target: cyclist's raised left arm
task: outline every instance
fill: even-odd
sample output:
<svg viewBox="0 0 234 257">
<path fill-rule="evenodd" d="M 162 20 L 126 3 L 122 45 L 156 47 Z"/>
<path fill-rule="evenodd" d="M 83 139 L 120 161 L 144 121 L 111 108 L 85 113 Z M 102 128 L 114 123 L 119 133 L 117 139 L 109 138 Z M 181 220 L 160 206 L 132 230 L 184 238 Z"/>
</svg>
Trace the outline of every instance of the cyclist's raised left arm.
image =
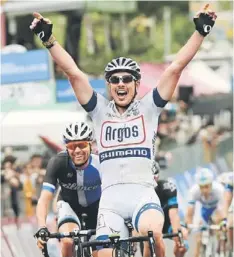
<svg viewBox="0 0 234 257">
<path fill-rule="evenodd" d="M 194 18 L 194 22 L 196 26 L 196 30 L 187 42 L 178 53 L 175 59 L 165 71 L 162 76 L 157 86 L 157 89 L 162 99 L 166 100 L 170 100 L 173 94 L 180 77 L 183 70 L 189 63 L 193 58 L 199 49 L 203 41 L 205 36 L 209 33 L 214 24 L 216 18 L 216 14 L 210 10 L 205 9 L 209 6 L 205 6 L 205 8 L 198 13 Z"/>
</svg>

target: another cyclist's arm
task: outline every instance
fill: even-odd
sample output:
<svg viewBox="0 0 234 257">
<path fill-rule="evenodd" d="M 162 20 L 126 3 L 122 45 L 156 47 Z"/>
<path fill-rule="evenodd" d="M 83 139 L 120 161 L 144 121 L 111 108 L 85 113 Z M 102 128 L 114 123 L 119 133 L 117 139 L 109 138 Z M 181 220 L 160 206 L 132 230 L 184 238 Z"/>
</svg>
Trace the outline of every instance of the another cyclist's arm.
<svg viewBox="0 0 234 257">
<path fill-rule="evenodd" d="M 41 193 L 38 202 L 36 210 L 36 214 L 38 223 L 38 227 L 46 227 L 46 220 L 49 210 L 50 206 L 50 202 L 52 201 L 54 194 L 57 182 L 57 173 L 59 166 L 57 162 L 55 157 L 52 157 L 49 162 L 47 168 L 46 174 L 44 180 Z"/>
<path fill-rule="evenodd" d="M 181 229 L 180 220 L 179 214 L 178 211 L 178 206 L 177 208 L 173 207 L 175 208 L 170 208 L 169 213 L 169 217 L 170 219 L 173 232 L 176 232 L 174 233 L 178 232 L 179 229 Z"/>
<path fill-rule="evenodd" d="M 228 211 L 232 201 L 233 197 L 233 186 L 228 184 L 226 186 L 225 184 L 224 200 L 225 200 L 224 203 L 224 210 L 226 215 L 228 215 Z"/>
<path fill-rule="evenodd" d="M 195 208 L 196 201 L 198 200 L 197 197 L 197 193 L 196 195 L 197 188 L 195 187 L 193 187 L 190 192 L 188 203 L 187 212 L 186 211 L 185 222 L 187 224 L 192 224 L 193 222 L 193 220 Z"/>
<path fill-rule="evenodd" d="M 167 203 L 169 210 L 169 216 L 173 232 L 176 233 L 177 233 L 180 228 L 181 228 L 179 215 L 178 213 L 178 209 L 177 192 L 176 186 L 173 182 L 169 181 L 167 182 L 169 186 L 165 187 L 168 188 L 166 192 L 164 192 L 168 195 L 168 199 Z"/>
</svg>

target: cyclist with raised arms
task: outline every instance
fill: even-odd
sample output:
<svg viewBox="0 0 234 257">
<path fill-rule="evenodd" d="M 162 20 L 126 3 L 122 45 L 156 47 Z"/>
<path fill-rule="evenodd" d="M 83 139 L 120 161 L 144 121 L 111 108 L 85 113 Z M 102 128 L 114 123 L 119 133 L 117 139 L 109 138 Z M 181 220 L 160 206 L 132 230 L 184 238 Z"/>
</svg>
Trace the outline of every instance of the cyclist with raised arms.
<svg viewBox="0 0 234 257">
<path fill-rule="evenodd" d="M 185 220 L 186 224 L 192 224 L 195 210 L 195 206 L 196 202 L 201 202 L 201 222 L 200 220 L 201 225 L 209 225 L 211 221 L 214 224 L 220 224 L 221 227 L 226 227 L 227 223 L 226 216 L 224 210 L 224 198 L 223 200 L 224 193 L 224 189 L 222 185 L 214 180 L 213 174 L 211 170 L 206 168 L 202 168 L 196 173 L 195 178 L 196 184 L 190 189 L 188 203 L 188 207 Z M 199 254 L 201 243 L 201 235 L 199 232 L 196 238 L 197 243 L 194 256 L 197 257 L 199 256 Z"/>
<path fill-rule="evenodd" d="M 36 213 L 39 229 L 35 236 L 39 239 L 37 243 L 39 248 L 44 248 L 45 242 L 41 240 L 40 236 L 49 237 L 49 232 L 46 226 L 46 220 L 50 203 L 53 199 L 57 184 L 59 184 L 60 189 L 58 197 L 57 208 L 57 224 L 59 232 L 70 232 L 74 229 L 80 229 L 81 227 L 80 221 L 82 212 L 87 214 L 87 227 L 90 229 L 95 229 L 96 227 L 99 202 L 101 194 L 101 177 L 98 156 L 91 154 L 91 144 L 93 136 L 92 128 L 85 122 L 76 122 L 68 125 L 64 131 L 63 138 L 66 145 L 66 150 L 59 153 L 50 159 L 47 167 L 40 197 L 37 206 Z M 73 241 L 69 238 L 65 238 L 61 240 L 62 257 L 73 257 Z"/>
<path fill-rule="evenodd" d="M 151 170 L 152 160 L 155 155 L 154 143 L 156 136 L 159 116 L 162 109 L 171 98 L 173 94 L 183 69 L 187 66 L 197 52 L 205 37 L 211 31 L 217 15 L 206 7 L 194 17 L 196 30 L 171 64 L 164 72 L 157 86 L 140 100 L 135 99 L 140 85 L 141 73 L 140 68 L 136 62 L 129 58 L 121 57 L 114 59 L 108 63 L 105 69 L 105 77 L 111 101 L 96 93 L 89 83 L 88 77 L 79 69 L 69 54 L 60 45 L 52 34 L 52 21 L 42 17 L 39 13 L 34 13 L 34 19 L 30 27 L 48 49 L 54 60 L 67 75 L 79 102 L 89 114 L 93 121 L 96 135 L 102 174 L 102 194 L 98 216 L 97 235 L 98 240 L 106 238 L 111 234 L 117 232 L 124 237 L 128 232 L 123 219 L 131 218 L 135 229 L 142 235 L 147 235 L 149 230 L 153 231 L 156 244 L 155 249 L 157 257 L 165 257 L 165 249 L 162 237 L 162 230 L 164 222 L 164 215 L 158 198 L 154 191 L 154 183 Z M 98 252 L 100 257 L 111 256 L 112 249 L 103 249 Z M 148 242 L 144 248 L 144 256 L 151 255 Z"/>
</svg>

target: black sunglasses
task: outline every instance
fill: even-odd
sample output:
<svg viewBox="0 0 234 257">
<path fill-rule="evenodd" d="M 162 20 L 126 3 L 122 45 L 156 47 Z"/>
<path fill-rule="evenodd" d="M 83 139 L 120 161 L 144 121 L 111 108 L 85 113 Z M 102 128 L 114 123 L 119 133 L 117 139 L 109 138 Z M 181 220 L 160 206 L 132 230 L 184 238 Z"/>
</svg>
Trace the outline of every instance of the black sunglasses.
<svg viewBox="0 0 234 257">
<path fill-rule="evenodd" d="M 124 83 L 129 83 L 133 81 L 136 81 L 136 78 L 134 76 L 130 75 L 125 75 L 121 76 L 112 76 L 109 78 L 109 82 L 113 84 L 118 84 L 122 81 Z"/>
</svg>

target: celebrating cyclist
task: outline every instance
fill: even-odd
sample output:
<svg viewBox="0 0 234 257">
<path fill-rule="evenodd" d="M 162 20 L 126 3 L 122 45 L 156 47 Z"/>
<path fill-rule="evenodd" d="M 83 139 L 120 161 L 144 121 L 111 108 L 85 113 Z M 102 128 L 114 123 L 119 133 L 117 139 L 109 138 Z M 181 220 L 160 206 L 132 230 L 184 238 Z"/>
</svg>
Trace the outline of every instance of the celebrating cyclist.
<svg viewBox="0 0 234 257">
<path fill-rule="evenodd" d="M 136 62 L 129 58 L 121 57 L 114 59 L 108 63 L 105 69 L 105 77 L 111 101 L 96 93 L 90 85 L 88 78 L 77 66 L 71 57 L 56 40 L 52 32 L 52 21 L 42 17 L 39 13 L 34 13 L 34 19 L 30 27 L 41 40 L 44 46 L 48 48 L 54 60 L 66 74 L 72 86 L 78 101 L 89 114 L 93 121 L 97 140 L 102 176 L 102 194 L 98 216 L 97 233 L 97 239 L 107 238 L 110 234 L 118 232 L 121 236 L 125 236 L 128 232 L 123 220 L 130 217 L 135 228 L 141 235 L 147 235 L 149 230 L 153 230 L 155 241 L 155 250 L 157 257 L 165 257 L 165 249 L 162 237 L 162 230 L 164 222 L 164 215 L 158 198 L 154 190 L 154 182 L 152 176 L 151 167 L 155 150 L 153 146 L 156 136 L 159 116 L 162 109 L 171 98 L 173 94 L 183 69 L 187 66 L 197 52 L 204 39 L 210 32 L 216 20 L 216 14 L 205 7 L 194 18 L 196 30 L 171 64 L 164 72 L 157 86 L 140 100 L 135 100 L 140 85 L 141 73 L 140 68 Z M 101 249 L 98 254 L 103 257 L 111 255 L 112 249 Z M 151 255 L 148 243 L 144 246 L 144 256 Z"/>
<path fill-rule="evenodd" d="M 192 224 L 194 215 L 195 207 L 196 202 L 200 202 L 202 207 L 201 208 L 201 225 L 209 225 L 211 222 L 215 224 L 220 224 L 221 228 L 226 226 L 226 216 L 224 210 L 224 200 L 223 202 L 224 189 L 222 185 L 214 180 L 213 174 L 211 170 L 206 168 L 202 168 L 196 173 L 195 178 L 196 183 L 190 190 L 190 194 L 188 202 L 188 207 L 186 217 L 186 224 Z M 195 256 L 198 257 L 201 244 L 201 236 L 199 232 L 196 239 L 197 243 L 196 245 Z"/>
<path fill-rule="evenodd" d="M 101 194 L 101 177 L 99 171 L 99 161 L 96 155 L 91 154 L 91 144 L 93 136 L 92 128 L 85 122 L 76 122 L 70 124 L 67 126 L 63 135 L 64 141 L 66 145 L 66 150 L 59 153 L 55 156 L 51 158 L 48 164 L 44 180 L 40 197 L 38 203 L 36 212 L 39 228 L 36 234 L 38 247 L 42 249 L 44 246 L 45 242 L 41 240 L 40 236 L 49 237 L 49 232 L 46 226 L 46 218 L 48 213 L 48 209 L 53 198 L 57 183 L 59 184 L 60 188 L 57 205 L 57 224 L 59 232 L 70 232 L 74 229 L 80 229 L 81 227 L 80 221 L 82 212 L 87 214 L 87 227 L 90 229 L 95 229 L 96 227 L 99 202 Z M 68 238 L 61 239 L 62 257 L 73 257 L 72 239 Z"/>
</svg>

